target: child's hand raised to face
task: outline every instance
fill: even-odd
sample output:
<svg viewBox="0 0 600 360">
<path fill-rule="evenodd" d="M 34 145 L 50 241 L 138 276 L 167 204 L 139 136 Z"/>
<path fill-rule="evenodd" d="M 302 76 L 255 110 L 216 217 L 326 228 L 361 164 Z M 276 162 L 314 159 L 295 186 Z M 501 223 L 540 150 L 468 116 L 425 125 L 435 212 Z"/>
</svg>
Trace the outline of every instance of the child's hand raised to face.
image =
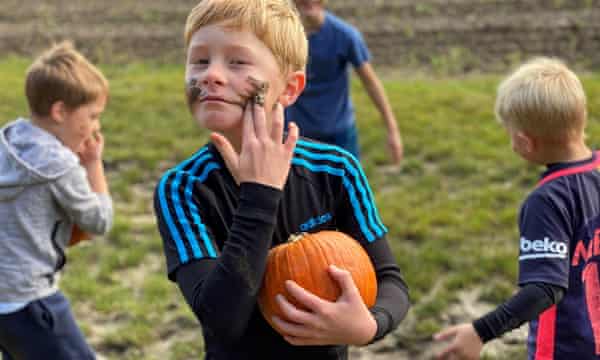
<svg viewBox="0 0 600 360">
<path fill-rule="evenodd" d="M 299 135 L 298 127 L 291 122 L 286 140 L 282 143 L 284 123 L 284 117 L 283 106 L 279 103 L 270 110 L 271 129 L 268 129 L 267 125 L 265 108 L 253 101 L 248 101 L 244 110 L 243 119 L 243 130 L 240 154 L 237 154 L 230 142 L 222 135 L 215 133 L 211 134 L 211 139 L 221 154 L 228 168 L 238 183 L 249 182 L 254 182 L 280 189 L 284 187 L 289 171 L 294 149 Z"/>
<path fill-rule="evenodd" d="M 84 166 L 88 164 L 96 162 L 101 160 L 104 147 L 104 140 L 103 136 L 100 131 L 95 131 L 90 138 L 87 139 L 83 144 L 78 154 L 81 164 Z"/>
</svg>

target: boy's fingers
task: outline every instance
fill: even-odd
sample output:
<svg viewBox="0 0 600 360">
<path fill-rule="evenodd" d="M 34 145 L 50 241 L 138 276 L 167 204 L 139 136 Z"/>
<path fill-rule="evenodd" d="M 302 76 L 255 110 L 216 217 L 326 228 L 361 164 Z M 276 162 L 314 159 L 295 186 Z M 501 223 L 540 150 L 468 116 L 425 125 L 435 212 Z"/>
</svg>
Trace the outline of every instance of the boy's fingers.
<svg viewBox="0 0 600 360">
<path fill-rule="evenodd" d="M 283 110 L 283 106 L 278 102 L 272 112 L 272 118 L 271 116 L 272 121 L 271 128 L 271 137 L 275 142 L 279 143 L 283 141 L 284 117 Z"/>
<path fill-rule="evenodd" d="M 359 292 L 349 271 L 341 269 L 333 265 L 329 267 L 330 274 L 339 285 L 342 292 L 342 294 L 351 295 L 355 294 L 360 296 Z"/>
<path fill-rule="evenodd" d="M 456 347 L 453 343 L 445 348 L 439 353 L 437 354 L 436 359 L 439 360 L 450 359 L 450 357 L 455 351 L 455 347 Z"/>
<path fill-rule="evenodd" d="M 256 134 L 256 137 L 260 139 L 265 139 L 268 137 L 266 123 L 266 116 L 264 106 L 260 105 L 256 105 L 254 102 L 250 102 L 252 107 L 254 129 Z"/>
<path fill-rule="evenodd" d="M 242 148 L 246 142 L 256 137 L 255 128 L 253 117 L 253 106 L 251 101 L 248 101 L 244 107 L 243 120 L 242 143 Z"/>
<path fill-rule="evenodd" d="M 302 305 L 312 312 L 318 312 L 325 305 L 326 301 L 320 298 L 314 294 L 306 290 L 293 281 L 287 280 L 285 283 L 288 293 L 294 298 Z"/>
<path fill-rule="evenodd" d="M 433 335 L 434 340 L 446 340 L 454 336 L 456 332 L 456 326 L 451 326 Z"/>
<path fill-rule="evenodd" d="M 93 132 L 93 137 L 98 140 L 103 139 L 103 136 L 101 131 L 99 130 Z"/>
<path fill-rule="evenodd" d="M 276 295 L 276 301 L 284 315 L 287 321 L 292 322 L 296 324 L 309 324 L 315 321 L 314 315 L 299 308 L 298 308 L 291 303 L 282 295 Z"/>
<path fill-rule="evenodd" d="M 299 130 L 298 126 L 294 123 L 293 122 L 289 124 L 288 129 L 288 133 L 287 138 L 285 144 L 286 149 L 291 153 L 295 149 L 299 136 Z"/>
<path fill-rule="evenodd" d="M 211 133 L 211 139 L 214 144 L 217 148 L 223 159 L 227 165 L 230 170 L 236 168 L 238 163 L 238 156 L 230 142 L 223 136 L 217 133 Z"/>
</svg>

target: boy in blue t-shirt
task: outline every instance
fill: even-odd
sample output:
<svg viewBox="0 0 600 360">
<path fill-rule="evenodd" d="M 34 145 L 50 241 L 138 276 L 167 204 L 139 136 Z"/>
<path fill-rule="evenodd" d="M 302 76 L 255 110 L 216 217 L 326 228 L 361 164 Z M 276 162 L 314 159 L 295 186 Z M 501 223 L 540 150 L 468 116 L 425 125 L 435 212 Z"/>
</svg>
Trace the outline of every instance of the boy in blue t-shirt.
<svg viewBox="0 0 600 360">
<path fill-rule="evenodd" d="M 385 93 L 385 91 L 370 62 L 371 55 L 360 32 L 353 26 L 325 10 L 325 0 L 294 0 L 308 36 L 309 56 L 306 72 L 306 87 L 295 103 L 286 109 L 286 120 L 297 123 L 303 136 L 339 146 L 359 157 L 359 148 L 356 129 L 354 110 L 350 96 L 350 83 L 348 67 L 352 65 L 370 97 L 382 116 L 388 133 L 387 140 L 391 158 L 396 165 L 402 160 L 403 148 L 395 117 Z"/>
<path fill-rule="evenodd" d="M 519 218 L 520 242 L 519 267 L 519 291 L 495 310 L 469 324 L 453 326 L 437 334 L 436 340 L 449 339 L 451 343 L 437 356 L 441 359 L 478 359 L 484 343 L 518 327 L 525 322 L 529 322 L 528 359 L 600 359 L 600 287 L 598 273 L 600 248 L 600 154 L 589 149 L 584 140 L 584 130 L 587 118 L 585 93 L 577 76 L 559 61 L 547 58 L 539 58 L 523 65 L 500 85 L 496 103 L 497 118 L 507 129 L 514 151 L 527 161 L 548 166 L 536 187 L 523 203 Z"/>
</svg>

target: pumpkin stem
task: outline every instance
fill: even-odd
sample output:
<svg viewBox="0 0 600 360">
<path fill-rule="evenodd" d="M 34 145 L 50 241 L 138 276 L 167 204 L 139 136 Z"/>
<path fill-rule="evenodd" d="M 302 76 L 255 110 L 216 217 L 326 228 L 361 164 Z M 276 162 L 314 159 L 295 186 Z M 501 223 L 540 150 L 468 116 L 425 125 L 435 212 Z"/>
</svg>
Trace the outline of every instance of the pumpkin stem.
<svg viewBox="0 0 600 360">
<path fill-rule="evenodd" d="M 288 239 L 288 243 L 292 243 L 297 241 L 304 237 L 306 234 L 306 232 L 302 232 L 302 233 L 295 234 L 291 234 Z"/>
</svg>

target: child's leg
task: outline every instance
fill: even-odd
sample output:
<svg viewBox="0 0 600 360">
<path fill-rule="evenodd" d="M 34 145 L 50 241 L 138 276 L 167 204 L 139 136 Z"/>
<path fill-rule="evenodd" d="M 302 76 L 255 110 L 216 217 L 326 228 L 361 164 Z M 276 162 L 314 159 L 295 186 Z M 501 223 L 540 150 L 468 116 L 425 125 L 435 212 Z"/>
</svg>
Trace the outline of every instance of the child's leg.
<svg viewBox="0 0 600 360">
<path fill-rule="evenodd" d="M 68 300 L 60 292 L 48 297 L 32 302 L 22 310 L 10 314 L 0 315 L 0 345 L 15 358 L 34 359 L 40 359 L 47 358 L 48 354 L 52 354 L 52 359 L 63 360 L 80 359 L 84 360 L 95 359 L 95 355 L 85 340 L 73 317 Z"/>
</svg>

